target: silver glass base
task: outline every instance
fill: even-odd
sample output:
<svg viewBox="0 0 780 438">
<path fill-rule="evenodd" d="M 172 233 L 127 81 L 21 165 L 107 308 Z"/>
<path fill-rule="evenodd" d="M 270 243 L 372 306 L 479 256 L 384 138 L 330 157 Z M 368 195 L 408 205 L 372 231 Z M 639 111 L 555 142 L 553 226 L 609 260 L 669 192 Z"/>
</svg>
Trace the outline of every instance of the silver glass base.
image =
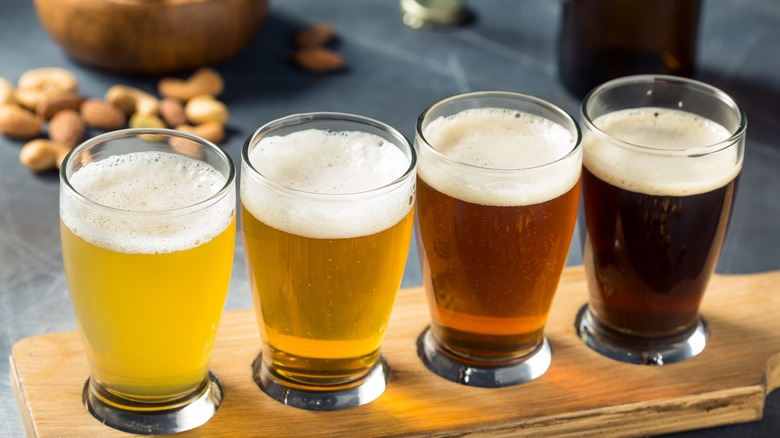
<svg viewBox="0 0 780 438">
<path fill-rule="evenodd" d="M 97 419 L 108 426 L 118 430 L 130 433 L 145 435 L 170 434 L 189 430 L 200 426 L 208 421 L 216 412 L 222 401 L 223 395 L 220 380 L 213 374 L 209 372 L 209 377 L 198 389 L 183 399 L 171 401 L 164 403 L 136 403 L 118 399 L 91 383 L 91 379 L 87 380 L 83 392 L 82 399 L 89 412 Z M 108 403 L 105 399 L 113 399 L 113 404 Z M 126 407 L 120 408 L 115 405 L 121 405 Z"/>
<path fill-rule="evenodd" d="M 695 356 L 703 351 L 708 339 L 707 323 L 700 317 L 696 325 L 682 334 L 663 338 L 643 338 L 631 336 L 613 329 L 600 322 L 589 310 L 587 305 L 582 307 L 578 313 L 575 324 L 578 335 L 588 347 L 602 355 L 621 362 L 643 365 L 663 365 L 681 361 Z"/>
<path fill-rule="evenodd" d="M 419 337 L 417 343 L 418 355 L 427 368 L 435 374 L 448 380 L 462 385 L 478 387 L 500 387 L 516 385 L 531 381 L 544 374 L 551 364 L 551 350 L 546 336 L 537 349 L 522 359 L 507 364 L 495 365 L 488 363 L 483 365 L 467 364 L 455 360 L 452 353 L 445 352 L 428 328 Z"/>
<path fill-rule="evenodd" d="M 313 387 L 308 388 L 298 383 L 289 382 L 264 363 L 260 354 L 252 364 L 253 374 L 253 379 L 263 392 L 275 400 L 286 405 L 302 409 L 317 411 L 332 411 L 352 408 L 366 404 L 378 398 L 386 388 L 390 373 L 390 369 L 384 358 L 380 356 L 378 363 L 359 381 L 345 388 L 333 389 L 326 387 Z"/>
</svg>

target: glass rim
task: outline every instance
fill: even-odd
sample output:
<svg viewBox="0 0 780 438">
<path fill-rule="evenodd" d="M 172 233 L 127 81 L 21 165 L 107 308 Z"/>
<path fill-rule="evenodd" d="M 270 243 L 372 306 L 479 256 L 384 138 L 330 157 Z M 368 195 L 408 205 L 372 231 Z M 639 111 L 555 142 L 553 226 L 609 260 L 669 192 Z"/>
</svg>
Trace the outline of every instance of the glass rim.
<svg viewBox="0 0 780 438">
<path fill-rule="evenodd" d="M 241 176 L 251 177 L 279 192 L 300 197 L 323 200 L 340 200 L 365 197 L 372 194 L 392 191 L 403 185 L 414 173 L 417 161 L 417 152 L 405 135 L 390 125 L 372 118 L 349 113 L 324 111 L 291 114 L 272 120 L 260 126 L 245 141 L 241 151 L 241 159 L 243 167 L 249 171 L 250 175 Z M 249 152 L 259 143 L 258 139 L 280 129 L 297 125 L 301 126 L 318 121 L 350 122 L 358 125 L 369 126 L 384 131 L 392 136 L 395 144 L 401 143 L 409 150 L 409 165 L 402 173 L 390 182 L 370 189 L 353 192 L 337 193 L 323 193 L 293 188 L 275 181 L 262 173 L 254 166 L 249 158 Z"/>
<path fill-rule="evenodd" d="M 427 151 L 439 159 L 443 160 L 450 164 L 458 166 L 485 172 L 512 172 L 529 171 L 546 168 L 564 161 L 577 154 L 582 147 L 582 132 L 577 122 L 569 113 L 550 101 L 523 93 L 508 91 L 486 90 L 461 93 L 442 98 L 428 106 L 418 117 L 415 129 L 415 134 Z M 572 148 L 562 156 L 548 162 L 534 166 L 507 168 L 489 167 L 473 164 L 451 158 L 434 147 L 425 137 L 423 130 L 423 124 L 433 110 L 450 102 L 485 96 L 503 97 L 531 103 L 547 108 L 557 114 L 570 123 L 574 132 Z M 566 128 L 566 127 L 552 120 L 550 121 Z M 502 110 L 511 108 L 498 108 Z"/>
<path fill-rule="evenodd" d="M 128 128 L 108 132 L 98 135 L 83 142 L 72 149 L 63 159 L 59 172 L 60 181 L 75 200 L 90 207 L 110 213 L 135 216 L 154 217 L 182 216 L 205 209 L 221 200 L 233 189 L 236 176 L 235 166 L 231 158 L 224 150 L 213 143 L 201 137 L 180 131 L 164 128 Z M 147 211 L 129 210 L 105 205 L 95 201 L 79 192 L 71 183 L 67 174 L 68 166 L 74 156 L 85 150 L 108 140 L 140 136 L 141 135 L 153 135 L 184 138 L 192 141 L 214 151 L 228 166 L 226 180 L 223 186 L 216 192 L 203 199 L 186 206 L 168 209 Z"/>
<path fill-rule="evenodd" d="M 728 94 L 716 87 L 694 79 L 670 75 L 652 74 L 644 74 L 642 75 L 634 75 L 613 79 L 594 88 L 584 97 L 580 106 L 581 121 L 590 131 L 602 139 L 622 148 L 649 155 L 672 157 L 686 157 L 707 155 L 718 152 L 731 146 L 743 139 L 747 128 L 747 117 L 743 108 Z M 588 105 L 592 99 L 604 92 L 627 85 L 647 84 L 666 83 L 673 84 L 710 95 L 721 102 L 738 116 L 739 123 L 735 130 L 730 130 L 730 136 L 718 142 L 704 146 L 698 146 L 681 149 L 668 149 L 636 144 L 622 139 L 605 132 L 595 125 L 594 121 L 588 111 Z M 635 108 L 647 108 L 651 106 L 636 106 Z"/>
</svg>

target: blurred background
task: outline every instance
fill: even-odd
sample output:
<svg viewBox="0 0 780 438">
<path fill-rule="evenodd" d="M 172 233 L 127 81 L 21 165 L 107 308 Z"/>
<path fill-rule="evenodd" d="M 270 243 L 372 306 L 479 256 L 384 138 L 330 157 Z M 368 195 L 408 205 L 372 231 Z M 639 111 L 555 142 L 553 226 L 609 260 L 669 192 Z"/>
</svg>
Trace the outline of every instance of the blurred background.
<svg viewBox="0 0 780 438">
<path fill-rule="evenodd" d="M 521 92 L 548 99 L 576 117 L 585 84 L 572 84 L 605 63 L 586 65 L 587 57 L 571 55 L 572 46 L 588 42 L 583 33 L 572 20 L 574 0 L 499 0 L 454 2 L 465 10 L 462 15 L 416 10 L 415 6 L 447 6 L 447 1 L 400 2 L 395 0 L 297 0 L 271 1 L 265 8 L 242 1 L 228 2 L 207 13 L 209 24 L 199 24 L 203 11 L 173 19 L 182 27 L 135 19 L 126 11 L 108 35 L 99 30 L 112 12 L 104 7 L 115 0 L 42 1 L 11 0 L 0 2 L 0 76 L 14 84 L 28 70 L 44 67 L 65 67 L 77 77 L 81 96 L 102 98 L 111 86 L 122 83 L 156 95 L 158 82 L 162 76 L 188 77 L 200 62 L 185 57 L 191 49 L 224 77 L 225 88 L 219 98 L 231 112 L 222 146 L 238 164 L 243 141 L 261 124 L 288 114 L 315 111 L 335 111 L 360 114 L 391 124 L 412 140 L 417 117 L 430 104 L 446 96 L 467 91 L 495 89 Z M 747 152 L 731 226 L 718 269 L 719 273 L 738 274 L 780 270 L 780 4 L 775 0 L 703 0 L 694 21 L 655 21 L 648 35 L 680 33 L 694 37 L 693 69 L 678 71 L 717 86 L 734 97 L 748 115 Z M 58 179 L 55 171 L 33 172 L 19 164 L 19 152 L 25 141 L 0 135 L 0 357 L 7 358 L 14 344 L 27 336 L 77 329 L 62 269 L 58 225 Z M 344 66 L 331 71 L 311 72 L 292 61 L 297 50 L 292 38 L 303 28 L 318 23 L 330 23 L 336 36 L 324 46 L 343 60 Z M 780 394 L 768 398 L 763 421 L 679 434 L 688 437 L 780 437 Z M 0 360 L 0 437 L 21 437 L 24 432 L 10 385 L 7 360 Z M 252 307 L 239 239 L 226 310 Z M 104 43 L 97 58 L 75 57 L 62 49 L 85 38 Z M 412 244 L 402 287 L 418 286 L 422 283 L 416 250 Z M 574 235 L 568 265 L 581 265 L 580 236 Z M 178 50 L 162 41 L 167 36 L 180 38 Z M 154 20 L 175 16 L 171 11 L 153 12 Z M 67 10 L 92 3 L 87 10 L 68 15 Z M 574 51 L 579 55 L 595 49 L 581 45 Z M 140 4 L 163 4 L 167 1 L 134 0 Z M 162 38 L 145 39 L 163 27 Z M 563 83 L 560 73 L 577 71 Z M 416 27 L 433 19 L 440 25 Z M 129 61 L 118 56 L 134 51 Z M 604 18 L 604 10 L 590 13 Z M 404 17 L 402 6 L 413 16 Z M 639 70 L 652 68 L 640 63 Z"/>
</svg>

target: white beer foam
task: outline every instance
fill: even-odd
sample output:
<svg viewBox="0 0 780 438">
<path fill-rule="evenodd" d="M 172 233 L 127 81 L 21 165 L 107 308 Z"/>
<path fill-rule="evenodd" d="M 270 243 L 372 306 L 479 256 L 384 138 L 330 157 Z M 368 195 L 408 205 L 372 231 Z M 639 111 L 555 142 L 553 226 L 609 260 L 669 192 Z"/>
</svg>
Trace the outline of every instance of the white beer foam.
<svg viewBox="0 0 780 438">
<path fill-rule="evenodd" d="M 520 206 L 537 204 L 556 198 L 569 191 L 578 182 L 581 172 L 581 155 L 579 151 L 566 158 L 575 146 L 576 138 L 564 127 L 546 118 L 525 112 L 500 108 L 469 109 L 447 117 L 440 117 L 430 122 L 425 128 L 423 134 L 429 145 L 452 160 L 471 166 L 450 166 L 444 161 L 434 156 L 424 148 L 420 148 L 419 174 L 424 181 L 442 193 L 472 203 L 495 206 Z"/>
<path fill-rule="evenodd" d="M 691 158 L 658 154 L 645 154 L 634 149 L 614 146 L 591 132 L 586 132 L 584 140 L 584 165 L 588 170 L 601 179 L 615 186 L 631 191 L 653 195 L 684 196 L 703 193 L 722 187 L 735 178 L 741 169 L 742 161 L 735 146 L 714 153 L 698 155 Z M 633 145 L 672 151 L 682 151 L 693 148 L 703 148 L 723 142 L 731 136 L 730 131 L 714 121 L 683 110 L 650 107 L 622 110 L 602 115 L 593 121 L 594 125 L 611 136 Z"/>
<path fill-rule="evenodd" d="M 263 137 L 249 153 L 250 164 L 264 177 L 282 186 L 299 191 L 324 195 L 355 194 L 383 187 L 395 181 L 405 173 L 411 163 L 404 152 L 390 142 L 374 134 L 356 131 L 334 132 L 316 129 L 309 129 L 282 136 Z M 241 186 L 241 202 L 255 218 L 270 226 L 290 233 L 313 238 L 346 238 L 364 236 L 377 233 L 395 225 L 411 211 L 414 199 L 414 175 L 393 191 L 377 199 L 373 196 L 356 196 L 326 199 L 320 196 L 301 196 L 278 190 L 259 181 L 244 171 Z"/>
<path fill-rule="evenodd" d="M 97 208 L 88 208 L 70 195 L 61 197 L 60 214 L 65 225 L 81 238 L 95 245 L 117 252 L 140 254 L 166 253 L 193 248 L 209 241 L 221 233 L 231 222 L 234 215 L 235 197 L 228 196 L 217 205 L 185 216 L 174 216 L 161 213 L 155 217 L 154 212 L 162 212 L 190 206 L 207 199 L 219 191 L 226 184 L 226 177 L 210 165 L 183 155 L 154 151 L 145 151 L 112 156 L 103 160 L 90 163 L 75 172 L 69 179 L 72 186 L 77 192 L 96 203 L 124 211 L 149 213 L 142 217 L 129 213 Z"/>
</svg>

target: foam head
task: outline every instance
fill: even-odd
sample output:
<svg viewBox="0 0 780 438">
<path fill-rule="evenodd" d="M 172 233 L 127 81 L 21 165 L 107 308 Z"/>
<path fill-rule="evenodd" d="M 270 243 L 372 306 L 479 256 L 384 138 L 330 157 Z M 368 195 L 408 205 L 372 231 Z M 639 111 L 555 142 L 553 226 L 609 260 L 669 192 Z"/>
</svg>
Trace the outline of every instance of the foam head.
<svg viewBox="0 0 780 438">
<path fill-rule="evenodd" d="M 613 185 L 630 191 L 654 195 L 682 196 L 703 193 L 722 187 L 736 177 L 740 170 L 742 161 L 737 148 L 723 148 L 686 157 L 684 151 L 693 149 L 704 152 L 708 146 L 716 145 L 728 139 L 731 134 L 725 127 L 709 119 L 681 110 L 649 107 L 621 110 L 605 114 L 595 119 L 593 123 L 599 130 L 620 141 L 627 143 L 628 147 L 619 145 L 589 131 L 584 136 L 584 165 L 588 170 L 601 179 Z M 684 154 L 673 155 L 673 151 Z"/>
<path fill-rule="evenodd" d="M 86 204 L 65 192 L 61 198 L 60 213 L 64 224 L 78 236 L 95 245 L 118 252 L 152 254 L 185 250 L 209 241 L 222 232 L 232 222 L 235 206 L 234 197 L 227 196 L 216 205 L 181 215 L 176 210 L 195 205 L 208 199 L 220 191 L 226 185 L 226 177 L 207 163 L 177 154 L 153 151 L 145 151 L 112 156 L 86 165 L 73 173 L 69 178 L 70 186 L 94 204 Z"/>
<path fill-rule="evenodd" d="M 546 118 L 525 112 L 499 108 L 480 108 L 465 110 L 450 116 L 435 118 L 424 129 L 423 135 L 428 145 L 446 157 L 449 162 L 420 147 L 419 175 L 424 181 L 441 192 L 462 200 L 485 205 L 506 206 L 532 205 L 551 200 L 569 191 L 579 180 L 581 164 L 579 150 L 574 153 L 577 139 L 568 129 Z"/>
<path fill-rule="evenodd" d="M 413 205 L 414 175 L 408 176 L 410 161 L 404 152 L 391 142 L 375 134 L 357 131 L 330 131 L 318 129 L 308 129 L 281 136 L 264 136 L 248 153 L 249 161 L 260 177 L 244 164 L 241 192 L 242 204 L 254 217 L 270 226 L 294 234 L 317 238 L 342 238 L 363 236 L 377 233 L 393 226 L 409 213 Z M 406 173 L 406 178 L 395 184 Z"/>
</svg>

